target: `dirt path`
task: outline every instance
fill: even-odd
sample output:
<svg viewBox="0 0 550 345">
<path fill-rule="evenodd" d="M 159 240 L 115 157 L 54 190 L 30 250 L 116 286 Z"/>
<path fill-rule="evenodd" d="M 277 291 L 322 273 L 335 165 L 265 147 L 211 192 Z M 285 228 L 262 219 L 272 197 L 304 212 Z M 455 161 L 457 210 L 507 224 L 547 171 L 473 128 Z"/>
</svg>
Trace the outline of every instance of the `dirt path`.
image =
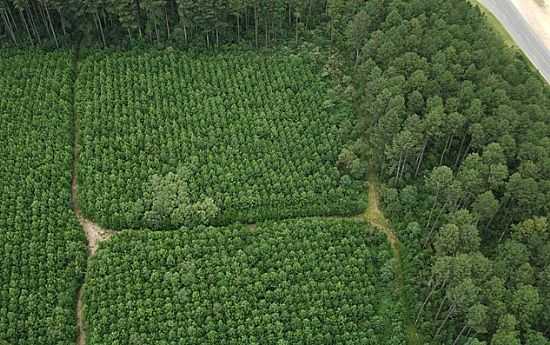
<svg viewBox="0 0 550 345">
<path fill-rule="evenodd" d="M 73 209 L 77 218 L 85 233 L 87 240 L 88 255 L 91 257 L 95 255 L 97 251 L 98 246 L 100 242 L 107 240 L 114 234 L 114 231 L 103 228 L 89 220 L 84 217 L 81 212 L 78 201 L 78 186 L 77 177 L 75 173 L 72 178 L 72 195 Z"/>
<path fill-rule="evenodd" d="M 77 345 L 85 345 L 86 343 L 86 338 L 84 330 L 83 319 L 82 297 L 83 293 L 83 289 L 81 287 L 78 292 L 78 297 L 76 309 L 77 315 Z"/>
<path fill-rule="evenodd" d="M 387 237 L 396 260 L 396 264 L 395 269 L 397 277 L 397 284 L 400 296 L 404 306 L 407 307 L 408 294 L 407 287 L 405 283 L 405 276 L 403 268 L 400 244 L 399 240 L 387 219 L 379 206 L 380 201 L 379 182 L 376 173 L 371 169 L 368 178 L 368 207 L 363 215 L 364 219 L 374 227 L 384 233 Z M 408 345 L 419 345 L 422 343 L 415 326 L 410 315 L 405 315 L 406 336 Z"/>
<path fill-rule="evenodd" d="M 399 242 L 394 232 L 391 228 L 383 213 L 380 209 L 379 204 L 380 196 L 378 188 L 379 188 L 379 184 L 376 175 L 371 172 L 368 179 L 369 183 L 368 196 L 368 207 L 364 214 L 364 219 L 386 234 L 396 257 L 400 260 L 400 255 Z"/>
<path fill-rule="evenodd" d="M 356 214 L 358 215 L 342 216 L 319 216 L 297 217 L 292 217 L 275 220 L 281 222 L 295 220 L 313 220 L 317 219 L 324 220 L 350 220 L 365 221 L 365 218 L 363 214 Z M 250 230 L 255 231 L 260 223 L 248 223 L 250 224 L 245 224 Z"/>
<path fill-rule="evenodd" d="M 71 202 L 73 210 L 81 226 L 85 233 L 87 241 L 88 259 L 96 254 L 99 243 L 109 239 L 114 233 L 113 231 L 101 228 L 100 226 L 85 218 L 82 214 L 79 203 L 78 194 L 78 167 L 80 148 L 80 121 L 75 104 L 75 89 L 76 79 L 78 75 L 79 47 L 75 51 L 73 62 L 74 77 L 73 84 L 73 95 L 72 104 L 73 122 L 72 127 L 73 141 L 73 158 L 71 172 Z M 77 334 L 76 345 L 86 345 L 86 340 L 85 325 L 83 311 L 83 301 L 84 285 L 78 291 L 78 295 L 76 307 L 77 329 Z"/>
</svg>

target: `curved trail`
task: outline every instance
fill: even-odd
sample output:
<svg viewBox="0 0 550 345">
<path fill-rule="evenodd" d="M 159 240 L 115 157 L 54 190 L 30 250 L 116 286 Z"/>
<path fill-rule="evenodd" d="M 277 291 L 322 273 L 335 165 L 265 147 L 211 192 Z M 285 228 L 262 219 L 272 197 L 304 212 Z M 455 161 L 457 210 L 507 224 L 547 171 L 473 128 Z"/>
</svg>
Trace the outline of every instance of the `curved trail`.
<svg viewBox="0 0 550 345">
<path fill-rule="evenodd" d="M 83 216 L 79 205 L 78 194 L 78 167 L 80 148 L 80 140 L 79 117 L 76 111 L 75 100 L 75 96 L 76 90 L 75 86 L 78 75 L 79 47 L 76 46 L 73 62 L 73 68 L 74 74 L 73 78 L 72 103 L 72 111 L 73 117 L 72 121 L 73 145 L 73 158 L 71 172 L 71 202 L 73 210 L 80 224 L 86 235 L 87 243 L 88 258 L 95 255 L 100 242 L 107 240 L 115 233 L 110 230 L 104 229 Z M 76 343 L 79 345 L 85 345 L 86 341 L 85 324 L 83 314 L 83 285 L 78 290 L 77 297 L 76 311 L 77 327 L 77 336 Z"/>
<path fill-rule="evenodd" d="M 396 261 L 396 265 L 395 269 L 397 278 L 397 286 L 399 290 L 399 294 L 404 306 L 406 307 L 407 295 L 407 288 L 405 282 L 405 275 L 403 271 L 400 243 L 398 238 L 379 206 L 380 201 L 379 182 L 376 173 L 371 169 L 368 175 L 368 207 L 363 215 L 364 219 L 374 227 L 385 234 L 390 245 Z M 406 336 L 408 345 L 419 345 L 422 343 L 416 328 L 409 315 L 405 315 Z"/>
</svg>

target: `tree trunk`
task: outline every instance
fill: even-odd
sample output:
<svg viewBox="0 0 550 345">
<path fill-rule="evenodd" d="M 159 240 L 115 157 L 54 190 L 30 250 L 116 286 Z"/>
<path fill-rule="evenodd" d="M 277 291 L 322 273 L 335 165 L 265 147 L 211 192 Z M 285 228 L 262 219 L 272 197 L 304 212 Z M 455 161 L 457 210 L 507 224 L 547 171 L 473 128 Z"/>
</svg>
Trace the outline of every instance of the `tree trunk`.
<svg viewBox="0 0 550 345">
<path fill-rule="evenodd" d="M 431 298 L 436 289 L 439 284 L 435 284 L 431 289 L 428 295 L 421 306 L 418 313 L 415 321 L 415 325 L 417 324 L 420 318 L 425 307 Z M 442 286 L 446 285 L 446 281 L 444 281 Z"/>
<path fill-rule="evenodd" d="M 289 12 L 288 10 L 288 24 L 289 30 L 292 25 L 292 7 L 290 3 L 288 5 Z"/>
<path fill-rule="evenodd" d="M 452 141 L 454 135 L 452 134 L 451 134 L 446 142 L 444 149 L 440 157 L 440 160 L 439 165 L 442 165 L 444 157 L 447 151 L 451 145 Z"/>
<path fill-rule="evenodd" d="M 417 177 L 421 166 L 425 152 L 429 140 L 430 139 L 426 138 L 423 145 L 421 152 L 418 157 L 417 160 L 417 164 L 415 172 L 415 177 Z"/>
<path fill-rule="evenodd" d="M 41 43 L 41 38 L 37 27 L 35 22 L 34 17 L 33 9 L 31 4 L 29 4 L 28 11 L 30 13 L 29 18 L 31 24 L 31 28 L 33 31 L 33 32 L 39 43 Z"/>
<path fill-rule="evenodd" d="M 269 37 L 268 20 L 268 16 L 266 16 L 265 19 L 265 46 L 268 47 L 269 43 L 268 44 Z"/>
<path fill-rule="evenodd" d="M 464 332 L 468 327 L 466 324 L 461 330 L 460 332 L 453 343 L 453 345 L 456 345 L 458 342 L 460 338 Z"/>
<path fill-rule="evenodd" d="M 299 18 L 296 18 L 295 23 L 295 37 L 296 45 L 298 45 L 299 29 Z"/>
<path fill-rule="evenodd" d="M 106 42 L 102 25 L 101 19 L 96 11 L 96 17 L 100 34 L 103 44 L 104 47 L 106 47 Z"/>
<path fill-rule="evenodd" d="M 463 146 L 464 148 L 464 143 L 466 138 L 466 134 L 465 133 L 462 137 L 459 149 L 457 153 L 457 155 L 455 161 L 454 167 L 457 168 L 459 163 L 462 152 Z"/>
<path fill-rule="evenodd" d="M 17 44 L 17 41 L 14 33 L 10 23 L 9 24 L 9 19 L 6 14 L 6 10 L 2 10 L 2 16 L 6 29 L 10 35 L 11 39 L 12 39 L 14 44 Z"/>
<path fill-rule="evenodd" d="M 456 309 L 456 305 L 454 303 L 450 308 L 446 316 L 446 317 L 434 336 L 434 339 L 437 338 L 437 337 L 441 331 L 448 320 L 450 316 L 454 311 Z"/>
<path fill-rule="evenodd" d="M 48 21 L 53 35 L 55 43 L 56 43 L 56 47 L 60 48 L 59 47 L 59 45 L 56 33 L 54 28 L 53 25 L 50 14 L 49 10 L 46 5 L 45 8 L 45 10 L 47 15 Z"/>
<path fill-rule="evenodd" d="M 434 319 L 434 321 L 438 319 L 444 305 L 444 304 L 446 301 L 448 297 L 446 293 L 438 308 L 438 310 Z"/>
<path fill-rule="evenodd" d="M 48 39 L 50 36 L 50 31 L 49 26 L 46 19 L 45 13 L 43 9 L 42 2 L 40 2 L 37 6 L 39 11 L 43 26 L 45 27 L 48 34 Z"/>
<path fill-rule="evenodd" d="M 471 147 L 471 142 L 472 144 L 471 139 L 466 148 L 467 149 L 465 149 L 461 159 L 463 161 L 466 157 L 467 156 L 469 151 Z"/>
<path fill-rule="evenodd" d="M 138 25 L 139 33 L 140 34 L 140 38 L 142 37 L 142 33 L 144 25 L 143 24 L 143 20 L 141 10 L 140 1 L 138 0 L 134 0 L 134 6 L 135 8 Z"/>
<path fill-rule="evenodd" d="M 396 172 L 396 183 L 398 183 L 400 178 L 400 170 L 403 154 L 402 150 L 400 153 L 397 169 Z"/>
<path fill-rule="evenodd" d="M 257 1 L 255 1 L 254 6 L 254 11 L 255 29 L 255 43 L 257 49 L 258 47 L 258 5 Z"/>
<path fill-rule="evenodd" d="M 438 199 L 439 199 L 439 194 L 441 193 L 437 193 L 435 196 L 434 203 L 432 206 L 432 208 L 430 210 L 429 216 L 426 224 L 425 225 L 426 228 L 428 228 L 431 222 L 431 219 L 433 215 L 433 213 L 436 207 Z"/>
<path fill-rule="evenodd" d="M 8 18 L 11 19 L 12 25 L 13 23 L 14 32 L 18 31 L 19 29 L 15 20 L 11 11 L 9 7 L 7 9 Z"/>
<path fill-rule="evenodd" d="M 164 8 L 165 16 L 167 31 L 167 38 L 169 39 L 171 36 L 171 30 L 169 20 L 168 13 L 166 7 Z"/>
<path fill-rule="evenodd" d="M 19 9 L 19 13 L 21 20 L 22 21 L 24 25 L 30 41 L 33 46 L 34 46 L 34 42 L 33 38 L 29 29 L 29 26 L 27 22 L 24 14 L 22 9 Z"/>
<path fill-rule="evenodd" d="M 158 44 L 159 42 L 160 44 L 160 34 L 157 21 L 155 17 L 154 27 L 155 25 L 155 32 Z"/>
</svg>

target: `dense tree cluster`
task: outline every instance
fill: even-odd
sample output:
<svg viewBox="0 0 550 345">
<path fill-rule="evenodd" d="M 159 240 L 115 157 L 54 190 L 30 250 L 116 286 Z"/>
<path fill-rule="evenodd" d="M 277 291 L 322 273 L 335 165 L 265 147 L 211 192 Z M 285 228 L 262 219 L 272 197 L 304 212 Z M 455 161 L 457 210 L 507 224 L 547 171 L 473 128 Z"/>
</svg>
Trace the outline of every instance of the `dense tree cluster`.
<svg viewBox="0 0 550 345">
<path fill-rule="evenodd" d="M 357 65 L 355 82 L 358 106 L 364 118 L 360 126 L 365 138 L 354 148 L 357 155 L 374 160 L 388 185 L 384 195 L 385 208 L 396 222 L 418 274 L 415 283 L 419 291 L 416 322 L 427 342 L 438 344 L 547 344 L 550 337 L 548 314 L 550 252 L 548 232 L 548 219 L 550 212 L 550 89 L 517 52 L 505 46 L 487 25 L 479 10 L 463 0 L 434 1 L 371 0 L 354 18 L 351 27 L 356 29 L 347 46 Z"/>
<path fill-rule="evenodd" d="M 152 228 L 185 226 L 189 227 L 201 224 L 207 224 L 213 220 L 219 213 L 219 209 L 211 198 L 207 198 L 198 202 L 192 203 L 188 188 L 187 181 L 191 175 L 186 169 L 178 169 L 177 173 L 169 173 L 165 176 L 153 175 L 149 183 L 144 189 L 144 197 L 136 202 L 133 208 L 139 208 L 140 214 L 143 212 L 143 220 L 145 225 Z"/>
<path fill-rule="evenodd" d="M 159 185 L 156 195 L 167 200 L 183 196 L 188 205 L 205 202 L 210 205 L 199 204 L 199 213 L 214 206 L 219 212 L 211 212 L 214 223 L 247 222 L 305 216 L 357 214 L 364 208 L 360 195 L 362 167 L 347 171 L 345 163 L 338 170 L 337 161 L 346 162 L 339 152 L 351 135 L 352 111 L 348 103 L 331 89 L 332 79 L 306 58 L 298 55 L 280 56 L 264 56 L 245 53 L 228 53 L 211 56 L 197 56 L 168 52 L 141 52 L 94 54 L 82 61 L 77 85 L 76 107 L 81 119 L 81 151 L 79 169 L 81 207 L 85 214 L 103 225 L 116 229 L 144 227 L 169 228 L 187 224 L 183 212 L 175 217 L 157 217 L 156 224 L 149 222 L 146 215 L 152 206 L 151 183 Z M 152 179 L 153 175 L 170 179 L 171 173 L 185 191 L 160 186 L 162 179 Z M 178 169 L 185 171 L 184 176 L 176 177 Z"/>
<path fill-rule="evenodd" d="M 96 0 L 1 0 L 0 5 L 0 43 L 4 41 L 13 44 L 48 44 L 57 46 L 83 35 L 87 41 L 105 46 L 118 44 L 126 39 L 154 42 L 171 42 L 198 45 L 209 47 L 224 43 L 245 41 L 258 46 L 271 46 L 276 40 L 297 40 L 312 29 L 319 29 L 334 36 L 336 26 L 343 21 L 351 3 L 360 4 L 363 0 L 344 1 L 340 0 Z"/>
<path fill-rule="evenodd" d="M 222 228 L 198 228 L 173 232 L 126 231 L 107 242 L 91 261 L 89 267 L 90 279 L 86 282 L 84 299 L 88 333 L 87 341 L 89 345 L 126 344 L 382 344 L 403 344 L 403 329 L 399 304 L 393 294 L 393 264 L 384 235 L 368 231 L 365 223 L 349 220 L 299 220 L 260 224 L 254 229 L 239 225 Z"/>
<path fill-rule="evenodd" d="M 92 53 L 82 61 L 75 106 L 81 117 L 80 197 L 85 214 L 112 228 L 183 229 L 175 232 L 125 231 L 102 249 L 92 264 L 86 295 L 86 309 L 91 345 L 188 343 L 357 344 L 402 344 L 401 308 L 387 292 L 393 275 L 382 239 L 361 233 L 362 225 L 352 222 L 299 221 L 263 224 L 254 229 L 238 226 L 208 229 L 205 225 L 323 215 L 350 214 L 363 209 L 359 180 L 365 176 L 365 161 L 374 162 L 386 184 L 382 199 L 404 245 L 403 258 L 411 276 L 413 321 L 425 344 L 474 345 L 548 345 L 550 335 L 550 89 L 520 55 L 504 45 L 488 27 L 480 11 L 463 0 L 272 1 L 146 0 L 116 1 L 0 0 L 0 44 L 58 45 L 79 41 L 106 46 L 125 39 L 212 47 L 229 42 L 251 42 L 257 46 L 269 46 L 279 39 L 297 40 L 313 28 L 318 41 L 332 42 L 347 59 L 330 63 L 346 64 L 353 76 L 355 119 L 345 93 L 333 88 L 333 65 L 322 70 L 312 56 L 286 52 L 269 56 L 230 52 L 207 55 L 166 50 Z M 0 98 L 1 155 L 8 163 L 0 167 L 0 184 L 5 196 L 0 202 L 0 339 L 15 344 L 65 344 L 74 335 L 72 306 L 83 253 L 81 236 L 68 210 L 70 74 L 68 57 L 62 54 L 39 55 L 1 50 L 0 55 L 0 88 L 7 96 Z M 346 142 L 358 133 L 363 135 L 355 143 Z"/>
<path fill-rule="evenodd" d="M 75 298 L 85 264 L 85 240 L 69 206 L 70 199 L 71 125 L 71 92 L 72 74 L 70 54 L 62 53 L 43 54 L 37 51 L 15 51 L 1 50 L 0 55 L 0 142 L 0 156 L 2 160 L 0 167 L 0 256 L 0 340 L 12 345 L 37 345 L 70 344 L 75 340 Z"/>
</svg>

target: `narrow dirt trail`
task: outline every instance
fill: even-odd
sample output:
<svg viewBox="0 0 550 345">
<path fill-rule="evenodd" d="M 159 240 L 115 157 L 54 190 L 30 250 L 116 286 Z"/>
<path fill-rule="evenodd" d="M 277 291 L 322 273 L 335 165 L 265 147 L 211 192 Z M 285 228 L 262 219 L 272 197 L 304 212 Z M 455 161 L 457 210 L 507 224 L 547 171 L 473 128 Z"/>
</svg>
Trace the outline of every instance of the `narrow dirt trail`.
<svg viewBox="0 0 550 345">
<path fill-rule="evenodd" d="M 397 286 L 399 290 L 400 298 L 406 308 L 408 298 L 407 293 L 401 253 L 401 245 L 399 240 L 379 205 L 380 201 L 379 182 L 376 173 L 370 169 L 368 177 L 368 206 L 363 215 L 364 219 L 374 227 L 385 234 L 393 252 L 396 261 L 396 265 L 395 269 L 397 278 Z M 421 341 L 416 328 L 411 318 L 406 314 L 405 321 L 407 343 L 410 345 L 420 345 Z"/>
<path fill-rule="evenodd" d="M 114 231 L 103 228 L 89 220 L 84 217 L 81 212 L 78 201 L 78 182 L 76 174 L 73 174 L 72 181 L 72 196 L 73 210 L 79 222 L 85 233 L 87 239 L 87 243 L 88 253 L 89 257 L 94 256 L 96 254 L 99 243 L 103 241 L 108 240 L 114 233 Z M 77 165 L 76 161 L 74 165 Z M 76 142 L 75 145 L 76 148 Z"/>
<path fill-rule="evenodd" d="M 76 84 L 76 80 L 78 76 L 79 49 L 78 45 L 74 52 L 73 66 L 74 76 L 72 98 L 72 108 L 73 117 L 72 121 L 73 147 L 73 157 L 71 171 L 71 202 L 73 210 L 86 236 L 87 242 L 88 259 L 96 254 L 99 243 L 109 239 L 115 232 L 102 228 L 83 216 L 80 208 L 78 196 L 78 166 L 80 151 L 80 120 L 76 108 L 75 102 Z M 76 314 L 77 322 L 77 334 L 76 345 L 86 345 L 86 339 L 85 324 L 83 312 L 83 298 L 84 286 L 81 286 L 77 294 Z"/>
<path fill-rule="evenodd" d="M 86 337 L 84 329 L 83 314 L 83 310 L 82 306 L 83 300 L 82 301 L 83 290 L 81 287 L 78 291 L 78 296 L 76 309 L 77 315 L 77 342 L 76 340 L 77 345 L 85 345 L 86 343 Z"/>
<path fill-rule="evenodd" d="M 368 183 L 369 187 L 368 192 L 368 207 L 363 216 L 364 216 L 365 220 L 372 224 L 372 225 L 386 234 L 396 257 L 400 260 L 400 253 L 399 242 L 395 234 L 380 208 L 379 204 L 380 196 L 378 188 L 379 188 L 379 183 L 374 172 L 369 172 Z"/>
</svg>

